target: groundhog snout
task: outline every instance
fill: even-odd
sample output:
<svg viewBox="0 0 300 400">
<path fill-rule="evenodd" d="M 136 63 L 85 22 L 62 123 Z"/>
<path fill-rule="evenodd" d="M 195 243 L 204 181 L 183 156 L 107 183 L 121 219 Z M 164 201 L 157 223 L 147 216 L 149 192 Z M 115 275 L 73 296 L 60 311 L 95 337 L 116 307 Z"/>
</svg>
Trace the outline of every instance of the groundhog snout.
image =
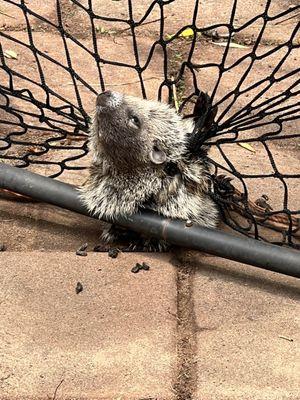
<svg viewBox="0 0 300 400">
<path fill-rule="evenodd" d="M 121 103 L 122 99 L 122 95 L 119 93 L 111 91 L 105 91 L 97 95 L 96 104 L 98 110 L 101 111 L 108 109 L 116 108 Z"/>
<path fill-rule="evenodd" d="M 96 102 L 97 106 L 105 106 L 110 99 L 112 95 L 112 92 L 110 91 L 105 91 L 99 94 L 98 94 Z"/>
</svg>

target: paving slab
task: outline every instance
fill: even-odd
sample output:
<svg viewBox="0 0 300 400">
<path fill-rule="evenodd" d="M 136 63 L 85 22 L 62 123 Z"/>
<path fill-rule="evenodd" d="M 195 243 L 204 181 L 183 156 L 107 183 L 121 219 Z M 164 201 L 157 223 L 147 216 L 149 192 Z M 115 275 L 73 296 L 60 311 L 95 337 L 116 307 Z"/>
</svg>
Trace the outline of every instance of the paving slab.
<svg viewBox="0 0 300 400">
<path fill-rule="evenodd" d="M 176 317 L 176 286 L 174 269 L 168 261 L 168 257 L 159 257 L 143 254 L 120 254 L 117 259 L 111 259 L 105 254 L 90 254 L 86 257 L 79 257 L 69 252 L 46 253 L 47 252 L 7 252 L 0 254 L 1 309 L 0 346 L 0 399 L 47 399 L 51 398 L 70 399 L 172 399 L 173 372 L 176 365 Z M 131 272 L 132 265 L 143 260 L 150 265 L 150 270 L 135 274 Z M 82 284 L 84 290 L 76 295 L 75 289 L 78 282 Z"/>
<path fill-rule="evenodd" d="M 109 31 L 130 32 L 130 28 L 127 22 L 130 17 L 128 0 L 117 1 L 109 0 L 105 2 L 92 2 L 92 9 L 95 16 L 94 23 L 97 31 L 101 32 L 101 28 Z M 61 0 L 60 5 L 62 23 L 67 32 L 78 38 L 91 36 L 91 21 L 88 11 L 89 5 L 86 0 L 80 0 L 82 7 L 69 0 Z M 263 18 L 254 18 L 262 14 L 266 9 L 267 0 L 251 0 L 246 3 L 238 0 L 234 18 L 234 27 L 239 28 L 249 21 L 254 21 L 238 35 L 246 40 L 255 38 L 263 25 Z M 177 0 L 163 5 L 164 27 L 164 34 L 173 34 L 183 27 L 192 23 L 196 4 L 196 0 Z M 137 22 L 141 21 L 147 13 L 147 17 L 136 30 L 137 35 L 145 35 L 158 38 L 160 30 L 160 19 L 162 15 L 160 5 L 152 0 L 139 0 L 132 3 L 132 18 Z M 199 1 L 196 22 L 198 27 L 202 28 L 217 24 L 229 24 L 234 3 L 230 0 L 226 0 L 221 3 L 217 0 Z M 53 31 L 57 29 L 53 27 L 46 21 L 57 24 L 57 14 L 56 3 L 52 1 L 44 2 L 40 0 L 32 0 L 25 5 L 34 13 L 27 13 L 31 25 L 35 31 Z M 4 1 L 1 6 L 0 23 L 0 30 L 19 30 L 26 29 L 26 21 L 22 8 Z M 263 38 L 264 42 L 276 41 L 280 42 L 284 40 L 297 15 L 296 11 L 292 12 L 278 20 L 268 22 Z M 300 4 L 298 0 L 284 0 L 276 1 L 272 0 L 267 15 L 273 17 Z M 108 18 L 124 20 L 122 21 L 109 21 Z M 38 14 L 41 18 L 34 16 Z"/>
<path fill-rule="evenodd" d="M 190 260 L 193 277 L 192 289 L 194 305 L 195 321 L 194 330 L 197 348 L 193 360 L 195 366 L 197 383 L 193 398 L 198 399 L 213 400 L 217 399 L 228 400 L 242 399 L 247 400 L 299 400 L 300 319 L 300 285 L 297 279 L 214 257 L 201 257 L 194 255 Z"/>
<path fill-rule="evenodd" d="M 25 12 L 23 12 L 20 1 L 16 1 L 14 5 L 11 1 L 11 3 L 7 1 L 1 1 L 0 26 L 0 30 L 16 30 L 26 29 L 26 21 Z M 48 1 L 38 0 L 32 0 L 23 3 L 34 13 L 38 14 L 42 17 L 46 19 L 49 15 L 54 14 L 55 8 L 55 2 L 52 0 Z M 35 19 L 31 13 L 26 13 L 32 26 L 34 26 L 38 23 L 39 19 Z"/>
<path fill-rule="evenodd" d="M 7 247 L 7 251 L 33 251 L 33 250 L 50 252 L 55 251 L 70 251 L 74 253 L 83 243 L 88 243 L 90 251 L 95 245 L 99 245 L 99 238 L 105 224 L 103 222 L 66 210 L 57 207 L 42 203 L 20 200 L 9 200 L 2 197 L 0 192 L 0 243 L 4 243 Z"/>
<path fill-rule="evenodd" d="M 196 4 L 198 4 L 198 10 L 196 14 L 196 23 L 198 28 L 208 27 L 217 24 L 229 24 L 233 8 L 233 0 L 225 0 L 221 2 L 217 0 L 208 0 L 197 2 L 194 0 L 177 0 L 172 2 L 166 2 L 163 7 L 164 25 L 163 35 L 176 33 L 181 28 L 192 24 L 196 8 Z M 132 5 L 132 16 L 135 21 L 139 21 L 147 14 L 147 18 L 143 21 L 145 24 L 138 27 L 135 32 L 139 35 L 148 35 L 154 37 L 158 37 L 160 30 L 161 7 L 152 0 L 142 1 L 134 1 Z M 242 1 L 238 1 L 234 17 L 234 27 L 238 28 L 262 14 L 266 9 L 267 0 L 255 1 L 251 0 L 246 3 Z M 127 0 L 119 1 L 95 2 L 93 9 L 98 16 L 112 18 L 119 18 L 124 20 L 128 20 L 130 16 L 128 4 Z M 284 17 L 280 19 L 268 22 L 262 41 L 267 42 L 274 41 L 281 42 L 286 39 L 289 31 L 293 25 L 294 20 L 283 21 Z M 272 17 L 300 4 L 298 1 L 279 0 L 281 1 L 272 1 L 268 10 L 268 15 Z M 248 39 L 254 39 L 258 34 L 262 26 L 263 18 L 257 18 L 238 36 Z M 97 22 L 98 26 L 110 29 L 126 29 L 126 23 L 99 20 Z M 293 15 L 297 18 L 296 12 L 292 12 L 284 18 L 292 17 Z"/>
</svg>

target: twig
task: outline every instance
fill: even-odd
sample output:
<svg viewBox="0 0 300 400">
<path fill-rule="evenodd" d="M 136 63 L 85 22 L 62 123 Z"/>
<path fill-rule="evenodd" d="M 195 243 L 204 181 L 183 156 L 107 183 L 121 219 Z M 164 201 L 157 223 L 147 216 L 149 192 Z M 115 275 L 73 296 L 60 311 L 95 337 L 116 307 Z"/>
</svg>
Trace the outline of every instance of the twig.
<svg viewBox="0 0 300 400">
<path fill-rule="evenodd" d="M 296 17 L 300 15 L 300 11 L 299 13 L 297 13 L 294 15 L 282 20 L 278 22 L 274 23 L 274 25 L 278 25 L 291 19 Z"/>
<path fill-rule="evenodd" d="M 231 200 L 231 204 L 229 206 L 229 211 L 237 212 L 239 214 L 243 217 L 247 219 L 249 218 L 249 211 L 253 216 L 257 223 L 270 229 L 280 232 L 289 232 L 290 228 L 290 224 L 292 225 L 291 230 L 292 230 L 291 235 L 296 238 L 300 238 L 300 219 L 294 216 L 289 216 L 283 213 L 274 214 L 266 215 L 266 209 L 256 204 L 248 198 L 247 205 L 247 210 L 245 207 L 245 201 L 243 193 L 241 192 L 230 183 L 232 192 L 224 195 L 229 200 Z M 222 175 L 218 175 L 217 178 L 218 181 L 223 179 L 225 177 Z"/>
<path fill-rule="evenodd" d="M 8 374 L 7 376 L 0 378 L 1 383 L 2 382 L 10 378 L 13 374 Z"/>
<path fill-rule="evenodd" d="M 8 14 L 7 14 L 0 9 L 0 14 L 8 17 L 13 19 L 17 19 L 15 17 Z"/>
<path fill-rule="evenodd" d="M 127 82 L 116 84 L 110 84 L 106 86 L 108 86 L 112 87 L 119 86 L 123 86 L 138 83 L 140 83 L 140 80 L 134 80 L 136 81 Z M 143 81 L 146 81 L 154 79 L 159 80 L 161 80 L 161 77 L 157 77 L 153 76 L 153 77 L 144 78 Z M 53 85 L 56 86 L 64 86 L 73 85 L 73 82 L 69 82 L 62 85 Z M 92 83 L 89 85 L 93 87 L 97 86 L 100 86 L 100 84 L 98 83 Z M 81 83 L 77 83 L 78 86 L 85 86 L 85 85 Z"/>
<path fill-rule="evenodd" d="M 111 84 L 107 86 L 109 86 L 113 87 L 116 86 L 123 86 L 131 84 L 140 83 L 140 80 L 135 80 L 137 81 L 128 82 L 117 84 Z M 154 79 L 158 80 L 159 79 L 160 81 L 161 77 L 150 77 L 148 78 L 143 79 L 143 81 L 146 81 Z"/>
<path fill-rule="evenodd" d="M 141 26 L 151 24 L 156 22 L 161 21 L 161 18 L 157 18 L 157 19 L 151 21 L 145 22 L 144 22 L 141 24 L 137 26 Z M 122 33 L 126 32 L 126 31 L 131 29 L 131 27 L 129 27 L 118 31 L 118 33 Z M 162 19 L 164 20 L 168 17 L 166 16 Z"/>
<path fill-rule="evenodd" d="M 55 400 L 57 392 L 59 388 L 62 384 L 64 381 L 64 380 L 63 378 L 56 388 L 54 392 L 54 394 L 52 400 Z"/>
<path fill-rule="evenodd" d="M 174 102 L 175 108 L 178 113 L 179 107 L 178 100 L 177 96 L 176 87 L 174 83 L 172 85 L 172 90 Z M 174 78 L 172 75 L 171 77 L 172 81 Z"/>
<path fill-rule="evenodd" d="M 293 339 L 291 338 L 287 338 L 289 337 L 279 335 L 279 338 L 292 342 L 293 342 Z"/>
</svg>

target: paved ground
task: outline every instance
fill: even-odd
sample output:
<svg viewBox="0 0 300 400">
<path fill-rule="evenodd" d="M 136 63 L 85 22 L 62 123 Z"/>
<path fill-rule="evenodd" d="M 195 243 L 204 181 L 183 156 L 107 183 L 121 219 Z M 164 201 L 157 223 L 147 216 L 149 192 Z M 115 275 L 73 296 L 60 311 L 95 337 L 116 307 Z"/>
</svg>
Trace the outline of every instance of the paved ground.
<svg viewBox="0 0 300 400">
<path fill-rule="evenodd" d="M 89 254 L 86 258 L 63 252 L 43 253 L 35 251 L 22 253 L 10 252 L 3 255 L 1 262 L 1 286 L 6 289 L 1 293 L 0 366 L 0 399 L 53 398 L 56 387 L 62 382 L 56 398 L 114 399 L 119 398 L 173 398 L 172 388 L 176 364 L 176 271 L 167 261 L 166 257 L 156 257 L 137 254 L 133 256 L 121 254 L 117 260 L 110 259 L 106 254 Z M 130 272 L 133 265 L 142 260 L 151 265 L 151 270 L 134 274 Z M 78 294 L 74 291 L 78 282 L 82 283 L 83 291 Z"/>
<path fill-rule="evenodd" d="M 293 279 L 280 277 L 276 274 L 263 271 L 224 260 L 203 258 L 190 262 L 193 273 L 193 285 L 196 341 L 197 345 L 196 361 L 197 371 L 197 388 L 194 395 L 196 399 L 212 400 L 216 399 L 229 400 L 249 399 L 254 400 L 285 399 L 299 399 L 299 387 L 298 383 L 300 350 L 299 345 L 299 284 Z"/>
<path fill-rule="evenodd" d="M 181 400 L 300 400 L 298 385 L 300 365 L 299 304 L 300 286 L 298 280 L 206 255 L 180 251 L 170 254 L 120 254 L 117 259 L 110 259 L 106 253 L 94 253 L 90 250 L 96 245 L 103 225 L 91 219 L 47 205 L 8 199 L 0 194 L 0 239 L 7 247 L 7 252 L 0 252 L 0 400 L 30 399 Z M 54 58 L 67 68 L 64 45 L 54 28 L 49 23 L 30 15 L 34 45 L 47 57 L 39 55 L 46 85 L 78 107 L 70 75 L 62 68 L 55 67 Z M 105 60 L 116 61 L 135 66 L 136 61 L 132 39 L 125 24 L 96 19 L 98 51 Z M 45 93 L 34 83 L 41 81 L 35 57 L 28 48 L 1 37 L 3 50 L 14 50 L 18 55 L 17 60 L 5 59 L 8 66 L 18 73 L 32 78 L 32 82 L 14 76 L 14 88 L 31 90 L 39 101 L 45 102 Z M 14 131 L 14 140 L 30 141 L 39 146 L 42 129 L 49 126 L 30 113 L 40 113 L 33 104 L 15 99 L 12 106 L 29 113 L 23 114 L 24 124 L 30 128 L 20 137 L 18 118 L 0 109 L 0 138 Z M 98 71 L 91 58 L 77 43 L 67 40 L 74 70 L 92 87 L 88 90 L 79 81 L 78 88 L 83 106 L 88 113 L 93 111 L 95 95 L 92 90 L 99 91 Z M 87 13 L 67 0 L 60 1 L 64 27 L 89 50 L 93 50 Z M 257 142 L 254 154 L 236 145 L 223 145 L 228 157 L 242 172 L 270 171 L 269 157 Z M 141 87 L 136 70 L 102 63 L 101 67 L 106 87 L 141 96 Z M 0 6 L 0 30 L 29 45 L 25 16 L 18 7 L 3 1 Z M 156 3 L 145 21 L 150 23 L 136 29 L 140 65 L 146 64 L 153 41 L 158 40 L 160 8 Z M 175 1 L 165 6 L 165 34 L 171 34 L 184 25 L 191 23 L 195 1 Z M 197 22 L 198 27 L 229 22 L 232 0 L 223 2 L 200 1 Z M 299 161 L 299 142 L 287 141 L 270 149 L 281 172 L 297 173 Z M 161 47 L 157 47 L 151 62 L 143 75 L 147 96 L 155 99 L 163 74 L 163 53 Z M 271 23 L 265 31 L 257 54 L 270 51 L 273 45 L 287 40 L 295 21 L 291 20 L 276 25 Z M 253 200 L 264 193 L 269 195 L 273 207 L 281 207 L 283 198 L 283 183 L 268 180 L 247 182 Z M 263 19 L 259 19 L 235 37 L 249 48 L 230 48 L 226 64 L 230 65 L 250 51 Z M 126 0 L 93 2 L 95 14 L 126 19 L 130 16 Z M 219 62 L 225 48 L 201 39 L 196 45 L 193 62 Z M 264 9 L 265 2 L 252 0 L 245 4 L 239 0 L 234 22 L 239 27 Z M 224 75 L 217 96 L 217 100 L 234 87 L 245 68 L 245 62 Z M 57 24 L 55 2 L 25 1 L 30 9 Z M 173 73 L 189 50 L 190 43 L 181 39 L 174 43 L 169 55 L 172 61 L 169 72 Z M 276 64 L 276 57 L 270 56 L 266 62 L 257 63 L 247 83 L 252 83 L 260 76 L 268 76 Z M 199 70 L 197 77 L 202 89 L 211 91 L 217 77 L 216 69 Z M 81 150 L 53 149 L 39 159 L 60 161 L 67 156 L 80 154 Z M 300 209 L 299 181 L 290 179 L 289 184 L 289 207 Z M 74 184 L 84 183 L 87 171 L 66 171 L 59 178 Z M 272 1 L 269 16 L 275 15 L 300 1 Z M 139 21 L 152 1 L 135 1 L 132 16 Z M 283 73 L 293 71 L 300 49 L 295 49 L 282 68 Z M 45 175 L 56 172 L 58 167 L 34 165 L 30 169 Z M 146 261 L 151 269 L 134 274 L 130 271 L 136 262 Z M 89 243 L 88 257 L 75 256 L 75 251 L 84 241 Z M 23 154 L 25 144 L 16 144 L 4 154 Z M 57 132 L 57 145 L 82 144 L 83 140 L 60 139 Z M 284 128 L 288 132 L 300 130 L 297 121 L 287 121 Z M 183 91 L 187 94 L 192 88 L 191 76 L 186 73 Z M 54 108 L 65 103 L 58 97 L 51 95 L 49 101 Z M 9 75 L 0 69 L 1 84 L 9 86 Z M 248 102 L 247 98 L 239 98 L 240 102 L 232 107 L 233 113 Z M 88 165 L 89 156 L 69 164 Z M 271 95 L 284 91 L 286 84 L 281 82 Z M 211 154 L 216 161 L 224 162 L 214 148 Z M 55 126 L 66 129 L 67 120 L 61 119 Z M 43 131 L 43 141 L 53 137 L 53 132 Z M 77 295 L 75 289 L 79 281 L 84 290 Z M 82 0 L 81 4 L 86 8 L 88 1 Z M 0 105 L 6 98 L 0 95 Z"/>
<path fill-rule="evenodd" d="M 117 259 L 110 259 L 106 253 L 94 253 L 90 251 L 97 242 L 100 229 L 97 222 L 50 206 L 1 200 L 0 225 L 1 239 L 7 246 L 7 251 L 0 254 L 1 315 L 0 342 L 0 399 L 53 398 L 57 387 L 57 398 L 150 399 L 266 399 L 271 400 L 298 399 L 299 357 L 299 304 L 300 286 L 298 280 L 193 252 L 160 255 L 152 254 L 120 254 Z M 145 261 L 150 265 L 150 270 L 132 274 L 131 269 L 135 263 Z M 75 256 L 75 251 L 85 241 L 89 242 L 88 257 Z M 83 291 L 78 294 L 74 291 L 78 281 L 83 285 Z"/>
</svg>

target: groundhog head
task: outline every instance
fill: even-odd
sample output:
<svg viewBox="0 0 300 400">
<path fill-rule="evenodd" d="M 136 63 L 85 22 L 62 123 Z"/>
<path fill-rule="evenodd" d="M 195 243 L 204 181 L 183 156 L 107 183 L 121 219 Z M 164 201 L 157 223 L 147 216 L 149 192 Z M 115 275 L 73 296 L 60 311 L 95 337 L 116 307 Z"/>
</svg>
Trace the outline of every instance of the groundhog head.
<svg viewBox="0 0 300 400">
<path fill-rule="evenodd" d="M 169 162 L 178 162 L 187 151 L 188 138 L 195 126 L 193 119 L 184 119 L 177 113 L 175 109 L 164 103 L 146 100 L 110 91 L 106 91 L 97 96 L 96 105 L 96 110 L 91 131 L 90 148 L 94 156 L 94 160 L 104 157 L 110 165 L 122 172 L 134 168 L 145 168 L 151 166 L 159 168 Z"/>
</svg>

